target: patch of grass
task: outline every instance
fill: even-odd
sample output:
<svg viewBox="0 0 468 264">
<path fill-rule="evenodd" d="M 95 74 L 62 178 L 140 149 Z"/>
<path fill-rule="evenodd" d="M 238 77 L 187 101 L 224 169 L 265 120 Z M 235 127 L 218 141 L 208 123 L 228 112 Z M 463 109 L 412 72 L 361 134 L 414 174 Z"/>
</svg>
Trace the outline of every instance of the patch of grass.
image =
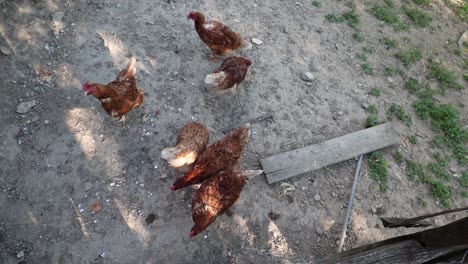
<svg viewBox="0 0 468 264">
<path fill-rule="evenodd" d="M 439 135 L 435 137 L 432 142 L 431 146 L 434 148 L 442 148 L 446 143 L 446 141 L 444 137 Z"/>
<path fill-rule="evenodd" d="M 354 6 L 352 6 L 350 11 L 347 12 L 342 15 L 343 19 L 347 21 L 348 26 L 349 26 L 354 29 L 358 29 L 357 28 L 360 22 L 360 18 L 358 14 L 357 15 L 356 10 Z"/>
<path fill-rule="evenodd" d="M 397 118 L 399 120 L 407 126 L 410 126 L 412 123 L 411 116 L 404 111 L 403 107 L 394 103 L 393 102 L 387 112 L 387 115 L 389 119 Z"/>
<path fill-rule="evenodd" d="M 356 53 L 356 58 L 358 58 L 358 59 L 363 61 L 367 61 L 367 58 L 365 54 L 361 53 L 357 54 Z"/>
<path fill-rule="evenodd" d="M 363 70 L 364 74 L 369 75 L 373 75 L 374 73 L 374 69 L 367 63 L 361 65 L 361 69 Z"/>
<path fill-rule="evenodd" d="M 372 47 L 368 47 L 364 46 L 366 47 L 362 47 L 363 52 L 371 54 L 375 52 L 375 49 Z"/>
<path fill-rule="evenodd" d="M 388 49 L 397 47 L 399 44 L 397 40 L 390 38 L 384 37 L 383 40 L 383 42 L 386 48 Z"/>
<path fill-rule="evenodd" d="M 462 197 L 468 197 L 468 191 L 461 191 L 460 194 Z"/>
<path fill-rule="evenodd" d="M 407 169 L 406 167 L 407 174 L 412 180 L 424 183 L 428 183 L 431 182 L 429 177 L 425 173 L 423 165 L 419 163 L 406 159 L 407 165 Z"/>
<path fill-rule="evenodd" d="M 380 96 L 382 92 L 381 89 L 377 88 L 371 88 L 371 91 L 370 89 L 369 94 L 375 96 L 375 97 L 379 97 Z"/>
<path fill-rule="evenodd" d="M 417 137 L 415 135 L 411 135 L 410 137 L 409 135 L 408 141 L 409 139 L 410 143 L 414 145 L 415 144 L 417 144 L 418 140 L 417 142 Z"/>
<path fill-rule="evenodd" d="M 415 109 L 417 114 L 422 120 L 426 120 L 430 115 L 431 111 L 432 111 L 435 104 L 432 98 L 434 91 L 430 90 L 426 90 L 426 91 L 419 92 L 418 95 L 420 99 L 419 100 L 414 102 L 413 106 Z"/>
<path fill-rule="evenodd" d="M 312 6 L 317 7 L 315 8 L 320 8 L 322 5 L 320 1 L 312 1 Z"/>
<path fill-rule="evenodd" d="M 462 172 L 462 176 L 459 180 L 459 184 L 464 187 L 467 188 L 468 188 L 468 171 L 464 171 Z"/>
<path fill-rule="evenodd" d="M 414 0 L 412 1 L 418 5 L 423 6 L 427 6 L 429 5 L 431 0 Z"/>
<path fill-rule="evenodd" d="M 468 59 L 463 59 L 462 64 L 462 65 L 464 69 L 468 69 Z"/>
<path fill-rule="evenodd" d="M 344 21 L 344 18 L 342 16 L 338 16 L 334 13 L 330 13 L 330 14 L 325 15 L 325 18 L 328 22 L 333 23 L 340 23 Z"/>
<path fill-rule="evenodd" d="M 399 150 L 397 150 L 394 154 L 395 161 L 400 164 L 404 163 L 405 159 L 404 154 Z"/>
<path fill-rule="evenodd" d="M 370 172 L 370 177 L 375 181 L 379 183 L 380 190 L 384 193 L 387 189 L 388 173 L 387 169 L 389 165 L 388 166 L 388 162 L 384 159 L 382 155 L 379 151 L 375 151 L 370 154 L 367 161 L 368 161 Z"/>
<path fill-rule="evenodd" d="M 437 79 L 438 80 L 441 87 L 442 88 L 451 88 L 459 90 L 462 90 L 464 87 L 457 82 L 458 77 L 455 72 L 448 70 L 444 65 L 443 67 L 442 63 L 437 63 L 431 60 L 429 63 L 428 67 L 429 69 L 429 73 L 428 77 Z"/>
<path fill-rule="evenodd" d="M 354 33 L 353 31 L 352 37 L 355 41 L 359 42 L 363 42 L 364 41 L 364 37 L 362 35 L 359 31 L 355 31 Z"/>
<path fill-rule="evenodd" d="M 468 1 L 465 0 L 458 3 L 456 3 L 453 1 L 446 0 L 447 5 L 459 16 L 463 19 L 463 20 L 468 21 Z"/>
<path fill-rule="evenodd" d="M 424 208 L 426 208 L 428 205 L 426 201 L 422 198 L 420 197 L 415 198 L 417 199 L 418 204 L 419 204 Z"/>
<path fill-rule="evenodd" d="M 402 76 L 404 74 L 402 70 L 396 67 L 386 67 L 384 70 L 384 75 L 387 76 L 395 76 L 397 75 Z"/>
<path fill-rule="evenodd" d="M 450 161 L 449 157 L 442 157 L 440 153 L 436 153 L 434 156 L 436 160 L 437 161 L 433 163 L 429 163 L 427 167 L 430 172 L 438 178 L 439 178 L 443 180 L 448 181 L 451 179 L 451 175 L 447 173 L 447 167 Z"/>
<path fill-rule="evenodd" d="M 384 2 L 386 5 L 386 6 L 390 7 L 394 7 L 394 3 L 393 0 L 384 0 Z"/>
<path fill-rule="evenodd" d="M 424 88 L 423 86 L 417 79 L 410 77 L 409 79 L 405 81 L 405 88 L 409 90 L 411 94 L 415 95 Z"/>
<path fill-rule="evenodd" d="M 374 114 L 376 115 L 378 111 L 376 106 L 374 105 L 370 105 L 367 109 L 367 110 L 370 114 Z"/>
<path fill-rule="evenodd" d="M 466 81 L 468 81 L 468 73 L 464 73 L 463 75 L 463 79 Z"/>
<path fill-rule="evenodd" d="M 396 58 L 400 60 L 403 64 L 404 66 L 408 67 L 408 66 L 417 62 L 421 60 L 422 58 L 422 52 L 417 48 L 412 48 L 405 50 L 401 50 L 397 53 L 395 55 Z"/>
<path fill-rule="evenodd" d="M 424 28 L 429 26 L 432 20 L 432 19 L 429 15 L 422 11 L 416 8 L 402 7 L 403 11 L 413 23 L 420 27 Z"/>
<path fill-rule="evenodd" d="M 430 183 L 431 189 L 431 195 L 436 198 L 440 199 L 444 207 L 450 208 L 450 203 L 449 199 L 451 198 L 451 193 L 452 195 L 450 188 L 438 181 L 435 181 Z"/>
<path fill-rule="evenodd" d="M 455 55 L 460 56 L 464 55 L 463 54 L 463 51 L 460 49 L 454 49 L 454 51 L 453 51 Z"/>
<path fill-rule="evenodd" d="M 387 6 L 384 6 L 377 4 L 373 6 L 372 11 L 374 15 L 377 19 L 389 24 L 395 24 L 400 22 L 400 20 L 398 16 L 394 13 L 392 8 Z"/>
</svg>

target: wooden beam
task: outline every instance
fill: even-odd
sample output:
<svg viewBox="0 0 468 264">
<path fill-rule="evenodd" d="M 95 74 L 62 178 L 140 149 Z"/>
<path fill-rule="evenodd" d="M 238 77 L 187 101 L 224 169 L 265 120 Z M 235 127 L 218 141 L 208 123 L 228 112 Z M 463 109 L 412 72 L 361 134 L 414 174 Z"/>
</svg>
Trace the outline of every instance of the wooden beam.
<svg viewBox="0 0 468 264">
<path fill-rule="evenodd" d="M 312 171 L 356 157 L 361 154 L 365 154 L 400 142 L 400 134 L 395 130 L 396 123 L 392 122 L 380 125 L 346 135 L 302 148 L 293 150 L 265 158 L 260 160 L 263 169 L 270 184 Z"/>
</svg>

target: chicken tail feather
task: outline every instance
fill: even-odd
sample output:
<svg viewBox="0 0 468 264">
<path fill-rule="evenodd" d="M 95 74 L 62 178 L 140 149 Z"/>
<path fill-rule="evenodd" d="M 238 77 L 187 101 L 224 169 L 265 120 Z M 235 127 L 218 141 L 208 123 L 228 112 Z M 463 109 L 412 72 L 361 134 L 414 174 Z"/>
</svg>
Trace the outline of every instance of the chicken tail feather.
<svg viewBox="0 0 468 264">
<path fill-rule="evenodd" d="M 167 148 L 163 149 L 161 153 L 161 158 L 167 160 L 170 166 L 177 168 L 192 164 L 196 160 L 197 156 L 196 152 L 192 151 L 186 151 L 185 149 L 175 146 L 177 147 Z"/>
<path fill-rule="evenodd" d="M 223 71 L 220 72 L 209 74 L 205 77 L 205 80 L 204 80 L 207 85 L 214 86 L 218 86 L 224 81 L 226 77 L 226 73 Z"/>
</svg>

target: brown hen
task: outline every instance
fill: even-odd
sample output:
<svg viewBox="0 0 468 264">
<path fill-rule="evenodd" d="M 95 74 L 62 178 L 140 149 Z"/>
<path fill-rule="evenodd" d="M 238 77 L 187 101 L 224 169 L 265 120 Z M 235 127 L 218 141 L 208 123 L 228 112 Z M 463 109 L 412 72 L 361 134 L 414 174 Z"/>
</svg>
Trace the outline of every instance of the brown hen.
<svg viewBox="0 0 468 264">
<path fill-rule="evenodd" d="M 137 89 L 135 76 L 136 70 L 135 66 L 136 64 L 136 58 L 132 57 L 126 68 L 119 73 L 115 80 L 105 85 L 94 83 L 85 82 L 83 85 L 83 90 L 86 95 L 92 95 L 101 101 L 101 104 L 105 111 L 112 117 L 118 119 L 118 122 L 125 123 L 125 114 L 129 112 L 132 108 L 139 107 L 143 101 L 143 94 L 141 89 Z"/>
<path fill-rule="evenodd" d="M 202 124 L 194 122 L 190 122 L 181 129 L 177 138 L 176 146 L 168 148 L 163 149 L 161 153 L 161 158 L 167 160 L 170 166 L 174 167 L 182 171 L 187 171 L 190 165 L 194 163 L 197 158 L 205 149 L 208 143 L 209 137 L 209 132 Z"/>
<path fill-rule="evenodd" d="M 233 169 L 238 169 L 244 147 L 248 140 L 249 134 L 250 124 L 246 124 L 238 128 L 222 139 L 208 147 L 197 159 L 194 166 L 182 177 L 175 182 L 171 188 L 172 191 L 180 189 L 193 184 L 197 184 L 202 182 L 208 178 L 224 170 Z"/>
<path fill-rule="evenodd" d="M 235 93 L 239 84 L 245 79 L 247 72 L 248 68 L 252 63 L 251 61 L 245 58 L 241 57 L 230 57 L 225 59 L 219 68 L 215 70 L 212 74 L 207 75 L 205 78 L 205 83 L 211 86 L 215 89 L 227 93 Z"/>
<path fill-rule="evenodd" d="M 246 42 L 243 40 L 239 34 L 233 31 L 225 25 L 217 21 L 205 21 L 205 18 L 203 14 L 199 12 L 190 12 L 187 17 L 187 18 L 195 21 L 195 28 L 199 36 L 204 43 L 209 47 L 213 54 L 222 56 L 228 54 L 245 46 Z"/>
<path fill-rule="evenodd" d="M 214 222 L 217 217 L 222 214 L 234 204 L 239 197 L 248 177 L 252 177 L 261 174 L 263 170 L 230 170 L 228 171 L 223 171 L 205 181 L 196 192 L 192 200 L 192 217 L 194 224 L 189 235 L 190 238 L 200 233 L 207 228 L 210 224 Z"/>
</svg>

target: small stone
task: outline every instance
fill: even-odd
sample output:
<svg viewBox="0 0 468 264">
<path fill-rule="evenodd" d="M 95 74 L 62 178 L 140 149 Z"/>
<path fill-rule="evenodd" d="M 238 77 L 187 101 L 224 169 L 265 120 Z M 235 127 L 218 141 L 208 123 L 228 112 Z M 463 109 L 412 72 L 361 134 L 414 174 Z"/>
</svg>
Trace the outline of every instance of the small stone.
<svg viewBox="0 0 468 264">
<path fill-rule="evenodd" d="M 371 209 L 373 214 L 376 214 L 377 213 L 377 209 L 375 207 L 371 207 L 373 208 Z"/>
<path fill-rule="evenodd" d="M 322 236 L 323 236 L 324 233 L 323 232 L 321 228 L 319 227 L 315 227 L 315 231 L 317 235 Z"/>
<path fill-rule="evenodd" d="M 337 194 L 334 192 L 332 192 L 332 196 L 335 197 L 337 197 Z"/>
<path fill-rule="evenodd" d="M 312 73 L 310 72 L 303 72 L 301 76 L 302 80 L 307 81 L 305 82 L 310 82 L 314 80 L 314 77 Z"/>
<path fill-rule="evenodd" d="M 31 108 L 35 107 L 37 103 L 36 100 L 32 100 L 32 101 L 23 102 L 18 105 L 17 108 L 16 112 L 22 114 L 27 113 Z"/>
<path fill-rule="evenodd" d="M 299 245 L 300 243 L 297 239 L 295 242 L 296 245 Z"/>
<path fill-rule="evenodd" d="M 61 11 L 57 12 L 52 15 L 52 19 L 55 24 L 58 25 L 62 20 L 64 16 L 65 12 Z"/>
<path fill-rule="evenodd" d="M 86 182 L 85 181 L 84 186 L 85 191 L 89 191 L 92 187 L 93 186 L 92 183 L 88 182 Z"/>
<path fill-rule="evenodd" d="M 341 116 L 345 113 L 342 111 L 338 111 L 337 114 L 339 116 Z"/>
<path fill-rule="evenodd" d="M 24 257 L 25 255 L 26 254 L 22 251 L 21 251 L 17 254 L 17 258 L 20 259 Z"/>
<path fill-rule="evenodd" d="M 452 175 L 454 176 L 452 177 L 456 178 L 460 178 L 460 175 L 456 173 Z"/>
<path fill-rule="evenodd" d="M 303 191 L 306 191 L 307 189 L 308 188 L 304 186 L 300 189 Z"/>
<path fill-rule="evenodd" d="M 453 167 L 450 167 L 449 169 L 452 173 L 456 173 L 457 172 L 457 168 Z"/>
<path fill-rule="evenodd" d="M 241 20 L 237 19 L 232 20 L 237 23 L 240 23 L 240 21 Z"/>
<path fill-rule="evenodd" d="M 394 81 L 393 78 L 389 77 L 387 77 L 387 81 L 391 83 L 395 82 Z"/>
<path fill-rule="evenodd" d="M 259 39 L 255 38 L 252 38 L 251 41 L 253 44 L 259 45 L 263 44 L 263 41 Z"/>
<path fill-rule="evenodd" d="M 162 179 L 163 179 L 167 178 L 167 174 L 166 173 L 162 173 L 164 174 L 161 174 L 159 178 Z"/>
<path fill-rule="evenodd" d="M 66 98 L 67 100 L 71 100 L 72 99 L 71 96 L 67 96 Z"/>
<path fill-rule="evenodd" d="M 321 196 L 319 194 L 315 194 L 314 196 L 314 200 L 317 201 L 317 202 L 321 200 Z"/>
<path fill-rule="evenodd" d="M 0 52 L 5 55 L 11 55 L 13 53 L 12 50 L 4 46 L 0 46 Z"/>
<path fill-rule="evenodd" d="M 44 120 L 44 124 L 47 125 L 51 122 L 48 120 Z"/>
<path fill-rule="evenodd" d="M 362 108 L 366 109 L 370 106 L 369 105 L 368 103 L 364 103 L 360 106 L 362 106 Z"/>
</svg>

